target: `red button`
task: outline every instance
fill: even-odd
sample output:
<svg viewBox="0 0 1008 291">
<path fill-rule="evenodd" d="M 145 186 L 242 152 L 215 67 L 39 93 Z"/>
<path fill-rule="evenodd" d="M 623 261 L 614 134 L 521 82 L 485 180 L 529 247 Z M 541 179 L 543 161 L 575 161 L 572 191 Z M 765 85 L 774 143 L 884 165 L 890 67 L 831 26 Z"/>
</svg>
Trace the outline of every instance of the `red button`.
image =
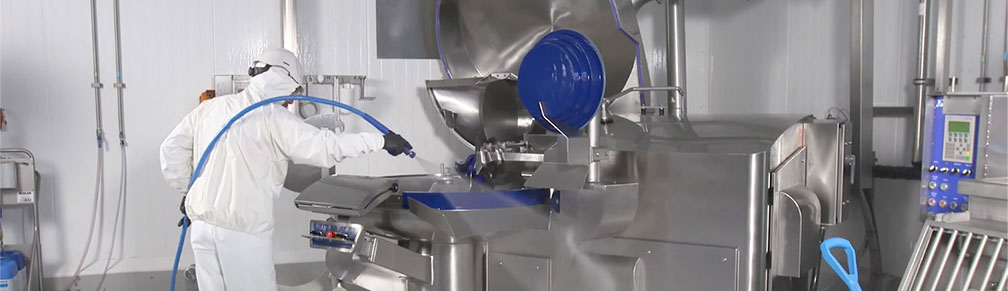
<svg viewBox="0 0 1008 291">
<path fill-rule="evenodd" d="M 326 237 L 329 238 L 335 238 L 336 236 L 337 235 L 333 232 L 331 231 L 327 231 L 329 232 L 326 232 Z"/>
</svg>

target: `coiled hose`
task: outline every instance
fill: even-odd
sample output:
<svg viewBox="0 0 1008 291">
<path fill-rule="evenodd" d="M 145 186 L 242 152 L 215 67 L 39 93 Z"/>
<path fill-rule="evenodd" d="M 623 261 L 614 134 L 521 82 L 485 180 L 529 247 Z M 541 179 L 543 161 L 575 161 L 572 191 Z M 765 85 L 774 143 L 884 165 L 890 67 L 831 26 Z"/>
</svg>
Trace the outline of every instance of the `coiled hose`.
<svg viewBox="0 0 1008 291">
<path fill-rule="evenodd" d="M 390 131 L 387 127 L 369 115 L 355 108 L 345 104 L 331 100 L 299 95 L 292 95 L 269 98 L 255 103 L 245 108 L 229 120 L 210 142 L 198 161 L 189 184 L 189 189 L 200 176 L 206 161 L 220 139 L 230 128 L 236 121 L 255 109 L 267 105 L 284 101 L 307 101 L 339 107 L 355 114 L 359 116 L 372 125 L 383 134 L 388 134 Z M 189 226 L 189 220 L 184 217 L 180 237 L 173 264 L 171 278 L 171 291 L 175 291 L 176 280 L 179 261 L 184 245 L 187 229 Z M 411 158 L 415 157 L 415 154 L 410 147 L 403 152 Z"/>
</svg>

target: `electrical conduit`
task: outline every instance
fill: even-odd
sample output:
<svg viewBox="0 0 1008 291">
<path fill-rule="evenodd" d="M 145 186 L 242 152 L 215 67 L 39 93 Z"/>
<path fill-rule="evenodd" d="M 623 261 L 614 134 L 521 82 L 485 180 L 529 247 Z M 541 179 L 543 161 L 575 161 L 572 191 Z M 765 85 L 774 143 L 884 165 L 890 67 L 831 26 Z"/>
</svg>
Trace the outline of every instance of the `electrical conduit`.
<svg viewBox="0 0 1008 291">
<path fill-rule="evenodd" d="M 203 152 L 194 169 L 192 178 L 189 184 L 190 189 L 194 183 L 200 176 L 206 161 L 220 139 L 230 128 L 234 123 L 248 113 L 257 108 L 274 103 L 285 101 L 307 101 L 324 104 L 341 108 L 359 116 L 376 128 L 381 134 L 388 134 L 390 131 L 387 127 L 369 115 L 357 109 L 342 103 L 330 100 L 299 95 L 292 95 L 290 96 L 285 96 L 269 98 L 250 105 L 238 113 L 228 121 L 210 142 L 207 147 Z M 183 224 L 173 264 L 171 276 L 171 291 L 175 290 L 176 281 L 179 261 L 182 252 L 189 223 L 188 219 L 183 219 Z M 415 157 L 415 153 L 411 149 L 407 149 L 404 153 L 410 157 Z"/>
</svg>

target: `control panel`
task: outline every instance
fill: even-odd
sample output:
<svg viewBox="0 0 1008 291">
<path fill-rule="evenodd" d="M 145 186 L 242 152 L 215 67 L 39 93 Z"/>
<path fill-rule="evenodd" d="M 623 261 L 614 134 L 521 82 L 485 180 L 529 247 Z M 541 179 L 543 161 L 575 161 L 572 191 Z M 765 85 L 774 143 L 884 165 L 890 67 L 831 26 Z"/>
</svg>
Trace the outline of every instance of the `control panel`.
<svg viewBox="0 0 1008 291">
<path fill-rule="evenodd" d="M 348 253 L 352 252 L 356 244 L 362 233 L 363 227 L 358 224 L 328 221 L 312 220 L 310 223 L 309 234 L 302 236 L 310 239 L 310 247 L 321 249 L 334 249 L 339 251 Z"/>
<path fill-rule="evenodd" d="M 930 144 L 931 148 L 929 161 L 925 161 L 924 165 L 926 172 L 923 178 L 927 193 L 926 206 L 927 212 L 934 214 L 942 213 L 963 212 L 969 209 L 967 196 L 958 192 L 958 180 L 975 178 L 975 155 L 977 147 L 978 116 L 972 115 L 944 114 L 944 101 L 942 97 L 936 97 L 935 105 L 933 113 L 933 129 Z"/>
</svg>

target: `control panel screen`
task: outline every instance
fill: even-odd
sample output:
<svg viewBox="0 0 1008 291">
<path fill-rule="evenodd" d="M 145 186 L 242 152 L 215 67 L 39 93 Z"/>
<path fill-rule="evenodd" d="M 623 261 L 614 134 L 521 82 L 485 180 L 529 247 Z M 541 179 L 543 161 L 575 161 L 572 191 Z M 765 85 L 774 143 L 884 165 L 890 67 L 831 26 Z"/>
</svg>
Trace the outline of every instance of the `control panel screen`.
<svg viewBox="0 0 1008 291">
<path fill-rule="evenodd" d="M 971 116 L 946 115 L 946 120 L 944 144 L 942 158 L 945 161 L 951 162 L 968 163 L 972 163 L 975 137 L 974 132 L 974 126 L 975 118 Z"/>
<path fill-rule="evenodd" d="M 950 121 L 949 124 L 948 129 L 950 132 L 957 133 L 967 133 L 967 135 L 970 131 L 970 123 L 968 122 L 954 121 Z"/>
</svg>

